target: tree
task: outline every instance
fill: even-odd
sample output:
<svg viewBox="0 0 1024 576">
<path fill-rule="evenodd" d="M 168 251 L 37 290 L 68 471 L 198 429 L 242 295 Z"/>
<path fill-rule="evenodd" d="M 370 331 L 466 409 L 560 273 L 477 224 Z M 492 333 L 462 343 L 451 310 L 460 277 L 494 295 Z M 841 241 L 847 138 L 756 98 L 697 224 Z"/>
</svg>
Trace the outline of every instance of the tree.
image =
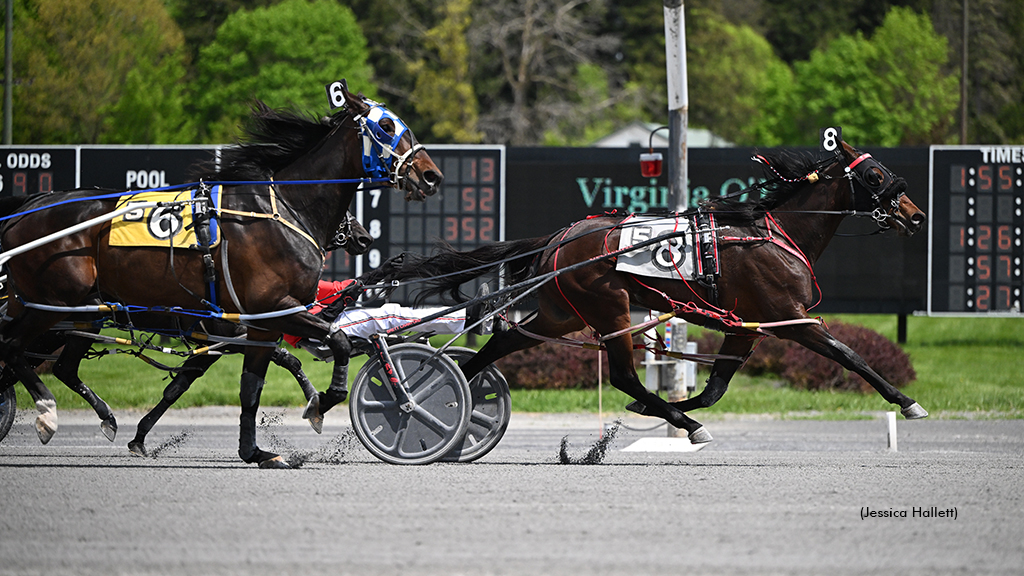
<svg viewBox="0 0 1024 576">
<path fill-rule="evenodd" d="M 488 141 L 520 145 L 537 144 L 555 122 L 567 99 L 577 88 L 574 82 L 580 65 L 600 62 L 602 56 L 614 54 L 619 42 L 614 36 L 597 33 L 606 11 L 603 0 L 509 0 L 482 4 L 474 15 L 474 23 L 469 38 L 477 64 L 475 85 L 485 112 L 481 114 L 479 126 L 485 132 Z"/>
<path fill-rule="evenodd" d="M 948 60 L 946 40 L 936 34 L 928 18 L 905 8 L 893 8 L 869 41 L 860 33 L 839 36 L 824 49 L 813 50 L 810 60 L 794 64 L 796 89 L 793 108 L 788 112 L 792 131 L 787 139 L 790 144 L 815 144 L 820 127 L 840 124 L 848 140 L 862 146 L 926 145 L 946 140 L 958 101 L 958 78 L 942 71 Z"/>
<path fill-rule="evenodd" d="M 767 41 L 748 26 L 734 26 L 717 14 L 702 10 L 693 10 L 687 22 L 692 31 L 687 38 L 687 49 L 689 84 L 694 88 L 690 93 L 690 124 L 706 128 L 736 144 L 774 146 L 782 144 L 783 130 L 778 112 L 789 108 L 792 86 L 792 73 L 789 67 L 776 57 Z"/>
<path fill-rule="evenodd" d="M 763 0 L 764 7 L 758 12 L 764 17 L 764 35 L 784 61 L 791 64 L 808 59 L 813 50 L 826 48 L 834 38 L 859 32 L 869 37 L 893 7 L 908 7 L 923 14 L 931 4 L 932 0 L 836 0 L 809 2 L 805 0 Z"/>
<path fill-rule="evenodd" d="M 390 109 L 401 117 L 422 141 L 434 141 L 432 121 L 421 118 L 414 105 L 416 82 L 416 76 L 410 72 L 410 67 L 421 61 L 429 61 L 437 56 L 427 48 L 424 39 L 427 31 L 439 25 L 443 6 L 432 0 L 348 0 L 347 4 L 353 11 L 364 32 L 369 50 L 368 60 L 375 72 L 376 89 Z"/>
<path fill-rule="evenodd" d="M 1011 141 L 1024 141 L 1024 121 L 1020 118 L 1024 108 L 1021 102 L 1024 97 L 1024 36 L 1021 32 L 1024 21 L 1024 4 L 1017 0 L 970 0 L 968 19 L 968 141 L 972 143 L 1003 143 Z M 951 58 L 950 70 L 959 73 L 961 66 L 963 35 L 962 0 L 936 0 L 933 14 L 936 29 L 948 39 Z"/>
<path fill-rule="evenodd" d="M 109 142 L 128 143 L 184 142 L 192 139 L 183 109 L 184 102 L 179 81 L 187 64 L 182 35 L 159 0 L 23 0 L 17 4 L 14 44 L 15 89 L 13 95 L 13 141 L 23 143 L 68 144 Z M 128 103 L 144 101 L 145 105 L 138 110 Z"/>
<path fill-rule="evenodd" d="M 363 92 L 367 97 L 374 97 L 373 71 L 367 60 L 366 41 L 351 10 L 332 0 L 287 0 L 271 7 L 235 12 L 219 28 L 214 42 L 201 49 L 197 68 L 198 74 L 194 99 L 204 140 L 208 142 L 225 142 L 235 137 L 237 127 L 248 115 L 249 104 L 257 97 L 273 107 L 293 107 L 304 110 L 326 110 L 324 86 L 334 80 L 345 78 L 351 90 Z"/>
<path fill-rule="evenodd" d="M 445 141 L 465 143 L 479 142 L 483 136 L 476 128 L 478 117 L 478 105 L 469 73 L 469 48 L 464 34 L 470 22 L 469 10 L 472 0 L 448 0 L 437 7 L 443 16 L 438 25 L 426 31 L 423 38 L 426 49 L 431 52 L 431 58 L 421 58 L 409 64 L 408 68 L 411 75 L 415 77 L 415 88 L 411 99 L 421 120 L 430 123 L 433 138 Z"/>
<path fill-rule="evenodd" d="M 197 60 L 200 49 L 215 40 L 217 28 L 232 14 L 243 9 L 251 10 L 258 7 L 266 7 L 279 2 L 281 0 L 164 0 L 171 17 L 176 21 L 183 33 L 193 61 Z"/>
</svg>

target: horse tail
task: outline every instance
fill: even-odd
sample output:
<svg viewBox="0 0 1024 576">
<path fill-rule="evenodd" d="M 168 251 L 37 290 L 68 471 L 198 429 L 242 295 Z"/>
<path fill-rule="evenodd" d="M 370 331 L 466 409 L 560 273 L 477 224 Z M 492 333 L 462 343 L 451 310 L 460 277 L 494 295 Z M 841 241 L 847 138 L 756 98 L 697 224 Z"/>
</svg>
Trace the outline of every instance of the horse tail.
<svg viewBox="0 0 1024 576">
<path fill-rule="evenodd" d="M 531 277 L 535 272 L 531 265 L 537 252 L 550 242 L 551 236 L 546 236 L 489 244 L 464 252 L 459 252 L 447 244 L 439 244 L 432 255 L 426 256 L 406 253 L 390 260 L 383 266 L 392 268 L 381 280 L 386 281 L 425 278 L 424 286 L 416 291 L 416 302 L 421 303 L 430 296 L 443 295 L 456 302 L 463 302 L 467 299 L 459 290 L 459 285 L 495 271 L 502 265 L 506 265 L 508 282 L 515 283 Z"/>
</svg>

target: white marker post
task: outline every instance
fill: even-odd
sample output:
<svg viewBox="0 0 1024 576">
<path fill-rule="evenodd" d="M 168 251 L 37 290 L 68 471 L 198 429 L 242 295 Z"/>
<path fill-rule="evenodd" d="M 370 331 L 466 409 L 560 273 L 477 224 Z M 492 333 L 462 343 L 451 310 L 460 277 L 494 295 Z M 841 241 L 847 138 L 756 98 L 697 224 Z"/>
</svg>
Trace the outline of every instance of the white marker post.
<svg viewBox="0 0 1024 576">
<path fill-rule="evenodd" d="M 896 413 L 892 411 L 886 412 L 888 427 L 888 449 L 893 452 L 897 452 L 897 434 Z"/>
</svg>

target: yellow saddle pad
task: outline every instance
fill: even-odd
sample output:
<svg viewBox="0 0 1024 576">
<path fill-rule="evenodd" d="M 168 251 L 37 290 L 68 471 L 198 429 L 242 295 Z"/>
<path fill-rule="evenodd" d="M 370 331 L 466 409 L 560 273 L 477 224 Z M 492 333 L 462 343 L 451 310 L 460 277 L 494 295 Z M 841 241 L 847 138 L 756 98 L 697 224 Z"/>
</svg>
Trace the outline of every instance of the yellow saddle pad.
<svg viewBox="0 0 1024 576">
<path fill-rule="evenodd" d="M 128 212 L 112 220 L 109 244 L 113 246 L 123 246 L 136 247 L 142 246 L 163 247 L 173 246 L 177 248 L 185 248 L 194 247 L 197 243 L 193 222 L 193 199 L 196 190 L 184 190 L 167 192 L 147 192 L 127 194 L 119 198 L 117 207 L 143 202 L 183 202 L 177 205 L 142 208 Z M 219 210 L 220 186 L 216 186 L 211 192 L 214 206 L 210 208 L 211 247 L 220 242 L 216 222 L 216 211 Z"/>
</svg>

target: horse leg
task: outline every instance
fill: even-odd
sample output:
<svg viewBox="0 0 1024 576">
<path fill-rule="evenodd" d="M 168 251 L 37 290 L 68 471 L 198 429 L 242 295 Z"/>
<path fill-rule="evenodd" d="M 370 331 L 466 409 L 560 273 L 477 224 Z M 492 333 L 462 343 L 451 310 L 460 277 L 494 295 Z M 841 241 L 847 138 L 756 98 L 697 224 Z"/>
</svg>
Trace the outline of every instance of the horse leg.
<svg viewBox="0 0 1024 576">
<path fill-rule="evenodd" d="M 67 314 L 43 312 L 29 309 L 23 309 L 0 327 L 0 357 L 26 387 L 33 399 L 40 414 L 36 417 L 35 427 L 40 440 L 44 444 L 48 443 L 57 429 L 56 401 L 52 394 L 45 386 L 23 354 L 26 345 L 47 332 L 49 327 L 64 318 Z"/>
<path fill-rule="evenodd" d="M 685 412 L 714 405 L 726 393 L 730 380 L 743 363 L 743 360 L 718 359 L 714 362 L 704 390 L 694 397 L 681 401 L 672 403 L 676 408 Z M 739 335 L 727 334 L 718 354 L 745 357 L 749 353 L 757 337 L 749 335 Z"/>
<path fill-rule="evenodd" d="M 35 421 L 35 428 L 40 441 L 44 445 L 48 443 L 58 429 L 58 423 L 55 398 L 35 372 L 33 367 L 27 362 L 23 356 L 19 356 L 12 360 L 8 359 L 7 365 L 14 373 L 17 379 L 21 381 L 32 398 L 39 413 Z"/>
<path fill-rule="evenodd" d="M 540 345 L 543 341 L 530 337 L 514 328 L 506 331 L 494 333 L 485 345 L 469 360 L 459 366 L 468 382 L 494 362 L 513 353 Z M 522 326 L 525 331 L 547 337 L 555 338 L 585 328 L 586 324 L 576 314 L 568 314 L 558 308 L 551 305 L 545 300 L 541 300 L 540 308 L 536 317 Z"/>
<path fill-rule="evenodd" d="M 240 383 L 240 401 L 241 405 L 239 447 L 238 453 L 241 459 L 247 463 L 257 463 L 260 468 L 289 468 L 288 464 L 278 455 L 259 449 L 256 442 L 256 415 L 259 407 L 260 397 L 265 381 L 265 376 L 273 350 L 264 347 L 250 346 L 246 348 L 243 364 L 243 370 Z"/>
<path fill-rule="evenodd" d="M 62 351 L 53 367 L 53 375 L 88 402 L 101 420 L 100 427 L 103 434 L 109 441 L 114 442 L 117 430 L 116 418 L 106 402 L 96 395 L 78 376 L 81 361 L 91 346 L 91 342 L 85 338 L 70 336 L 67 340 Z"/>
<path fill-rule="evenodd" d="M 303 418 L 310 420 L 310 425 L 318 432 L 316 422 L 322 428 L 323 415 L 336 405 L 346 400 L 348 393 L 348 366 L 351 353 L 351 344 L 345 334 L 340 330 L 329 333 L 323 341 L 332 352 L 334 363 L 331 382 L 327 390 L 312 395 L 303 413 Z"/>
<path fill-rule="evenodd" d="M 301 363 L 295 356 L 282 347 L 277 347 L 274 351 L 271 357 L 271 362 L 289 371 L 296 380 L 303 392 L 305 399 L 309 402 L 316 398 L 317 413 L 303 416 L 308 420 L 310 425 L 317 434 L 322 433 L 323 417 L 318 411 L 319 403 L 319 395 L 303 371 Z M 307 410 L 309 410 L 309 404 L 307 404 Z"/>
<path fill-rule="evenodd" d="M 220 358 L 219 356 L 203 355 L 189 357 L 182 365 L 170 383 L 166 386 L 161 399 L 140 421 L 134 439 L 128 443 L 128 449 L 133 453 L 140 456 L 146 456 L 145 439 L 156 423 L 163 415 L 190 387 L 192 383 L 206 372 L 208 368 Z"/>
<path fill-rule="evenodd" d="M 792 340 L 825 357 L 835 361 L 847 369 L 861 376 L 888 402 L 900 406 L 901 412 L 908 420 L 928 417 L 928 412 L 915 401 L 905 395 L 876 373 L 857 353 L 835 338 L 820 325 L 803 325 L 775 331 L 779 337 Z"/>
<path fill-rule="evenodd" d="M 660 417 L 676 427 L 687 430 L 689 441 L 694 444 L 706 443 L 712 440 L 711 434 L 698 422 L 688 417 L 685 413 L 647 389 L 640 381 L 635 371 L 632 356 L 633 349 L 631 336 L 624 335 L 619 337 L 606 341 L 611 384 L 636 400 L 643 408 L 643 414 Z"/>
</svg>

